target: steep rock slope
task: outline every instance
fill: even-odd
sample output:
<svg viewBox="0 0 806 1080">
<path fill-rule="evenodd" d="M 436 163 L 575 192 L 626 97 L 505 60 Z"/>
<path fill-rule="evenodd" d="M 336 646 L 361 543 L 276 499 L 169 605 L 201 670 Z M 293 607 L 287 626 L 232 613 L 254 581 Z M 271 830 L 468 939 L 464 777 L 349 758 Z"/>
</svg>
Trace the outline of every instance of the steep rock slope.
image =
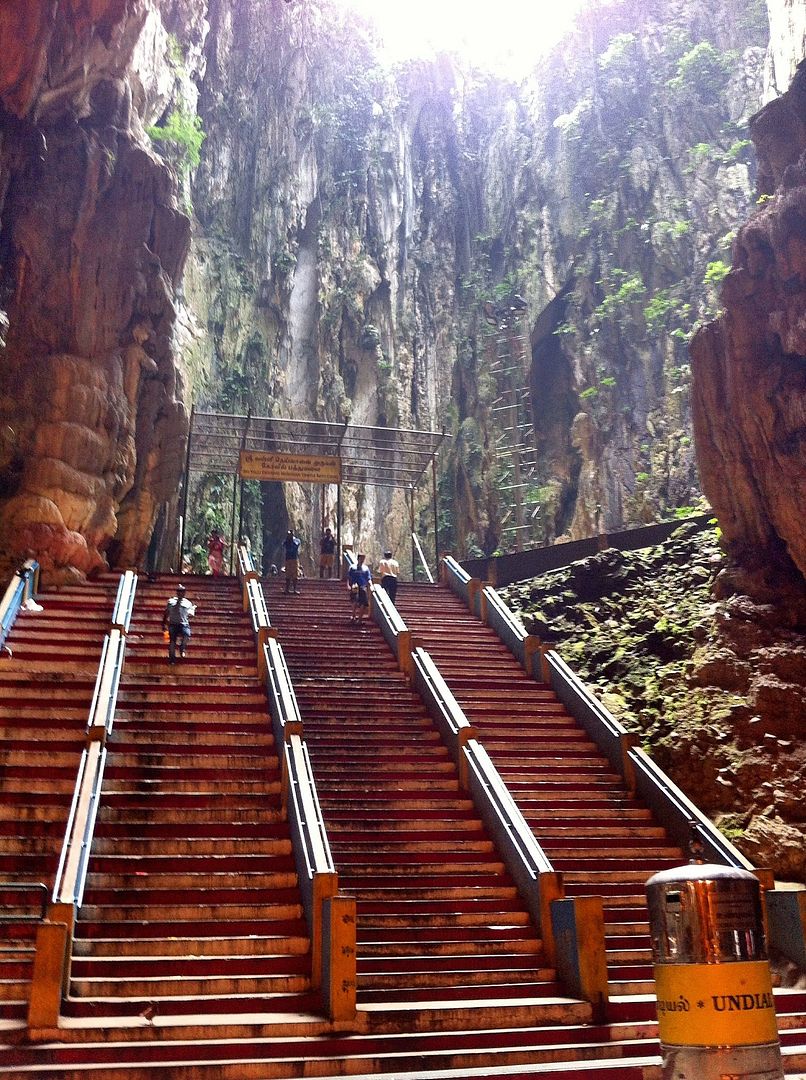
<svg viewBox="0 0 806 1080">
<path fill-rule="evenodd" d="M 806 512 L 806 486 L 803 481 L 806 443 L 806 171 L 806 65 L 802 64 L 789 92 L 766 106 L 754 119 L 752 130 L 760 158 L 759 187 L 765 205 L 740 231 L 733 248 L 733 268 L 722 287 L 723 316 L 699 333 L 693 344 L 695 388 L 695 428 L 704 487 L 718 515 L 730 553 L 743 566 L 758 573 L 759 584 L 785 580 L 784 592 L 794 589 L 805 599 L 806 545 L 803 523 Z"/>
<path fill-rule="evenodd" d="M 113 562 L 138 562 L 142 558 L 159 504 L 176 490 L 187 421 L 171 348 L 175 290 L 189 243 L 189 220 L 176 204 L 174 179 L 145 139 L 138 111 L 155 106 L 146 57 L 139 53 L 141 79 L 131 74 L 132 57 L 162 26 L 154 5 L 143 0 L 37 3 L 4 6 L 0 14 L 0 305 L 4 309 L 5 345 L 0 373 L 0 526 L 8 553 L 17 556 L 34 551 L 51 577 L 64 572 L 88 572 L 104 563 L 104 551 L 114 537 Z"/>
<path fill-rule="evenodd" d="M 686 525 L 661 546 L 633 553 L 611 550 L 506 590 L 507 599 L 530 631 L 555 644 L 561 654 L 600 695 L 612 712 L 631 730 L 639 733 L 659 763 L 700 807 L 707 811 L 755 864 L 773 867 L 780 878 L 806 882 L 806 821 L 802 801 L 806 764 L 802 717 L 806 700 L 806 632 L 779 626 L 775 609 L 734 591 L 735 574 L 728 569 L 716 528 L 701 532 Z M 714 602 L 714 588 L 723 598 Z"/>
<path fill-rule="evenodd" d="M 513 546 L 512 467 L 502 450 L 513 435 L 529 450 L 521 478 L 528 541 L 638 520 L 696 499 L 699 489 L 691 440 L 686 340 L 696 319 L 712 310 L 732 231 L 752 203 L 752 172 L 743 122 L 760 103 L 766 24 L 761 3 L 650 0 L 601 3 L 523 85 L 463 67 L 454 57 L 385 68 L 372 35 L 329 0 L 86 0 L 3 13 L 4 23 L 0 281 L 8 325 L 3 367 L 0 523 L 16 551 L 39 550 L 47 565 L 89 570 L 103 561 L 141 561 L 154 522 L 165 560 L 175 551 L 171 529 L 191 391 L 201 407 L 442 429 L 454 436 L 440 472 L 441 538 L 459 553 Z M 271 545 L 290 519 L 309 536 L 319 525 L 318 490 L 247 489 L 246 529 Z M 401 545 L 409 522 L 403 494 L 369 488 L 345 492 L 345 514 L 355 539 Z M 229 520 L 230 481 L 212 476 L 194 491 L 198 525 Z M 180 287 L 187 243 L 197 99 L 206 138 L 191 186 L 195 215 L 192 257 Z M 524 404 L 516 424 L 502 407 L 508 393 Z"/>
</svg>

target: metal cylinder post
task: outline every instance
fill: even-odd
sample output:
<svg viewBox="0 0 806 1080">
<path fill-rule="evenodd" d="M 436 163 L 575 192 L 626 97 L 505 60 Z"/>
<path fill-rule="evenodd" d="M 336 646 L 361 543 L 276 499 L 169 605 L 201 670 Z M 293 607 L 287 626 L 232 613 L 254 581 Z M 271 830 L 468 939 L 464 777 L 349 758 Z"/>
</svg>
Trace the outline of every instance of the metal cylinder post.
<svg viewBox="0 0 806 1080">
<path fill-rule="evenodd" d="M 749 871 L 721 865 L 693 864 L 661 872 L 650 879 L 647 888 L 658 1007 L 659 1032 L 663 1058 L 662 1080 L 783 1080 L 783 1073 L 766 945 L 760 883 Z"/>
</svg>

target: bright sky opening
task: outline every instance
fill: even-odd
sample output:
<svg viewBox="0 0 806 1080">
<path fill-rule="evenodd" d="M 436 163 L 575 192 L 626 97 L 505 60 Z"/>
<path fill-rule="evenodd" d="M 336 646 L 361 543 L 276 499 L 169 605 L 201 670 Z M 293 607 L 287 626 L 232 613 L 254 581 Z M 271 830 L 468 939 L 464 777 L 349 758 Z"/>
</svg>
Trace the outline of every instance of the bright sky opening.
<svg viewBox="0 0 806 1080">
<path fill-rule="evenodd" d="M 586 0 L 467 0 L 343 0 L 377 26 L 390 58 L 396 60 L 427 56 L 446 51 L 460 54 L 476 65 L 516 79 L 523 77 L 569 28 L 575 15 Z"/>
</svg>

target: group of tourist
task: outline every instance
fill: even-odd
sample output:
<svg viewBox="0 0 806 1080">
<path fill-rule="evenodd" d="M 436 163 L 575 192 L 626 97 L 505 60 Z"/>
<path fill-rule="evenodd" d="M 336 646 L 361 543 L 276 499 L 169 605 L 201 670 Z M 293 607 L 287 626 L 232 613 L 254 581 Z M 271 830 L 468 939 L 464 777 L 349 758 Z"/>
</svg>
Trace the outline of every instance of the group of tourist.
<svg viewBox="0 0 806 1080">
<path fill-rule="evenodd" d="M 367 563 L 367 555 L 359 552 L 356 563 L 348 570 L 347 586 L 352 606 L 351 621 L 363 622 L 369 607 L 369 587 L 372 581 L 372 573 Z M 289 529 L 283 542 L 285 592 L 297 594 L 300 575 L 299 555 L 301 540 Z M 377 568 L 380 578 L 380 583 L 394 605 L 396 598 L 400 567 L 391 550 L 386 550 Z M 326 527 L 320 540 L 319 579 L 332 577 L 335 563 L 336 541 L 331 529 Z"/>
<path fill-rule="evenodd" d="M 162 622 L 165 639 L 168 644 L 168 660 L 172 664 L 185 657 L 191 635 L 190 620 L 196 613 L 196 606 L 187 598 L 185 585 L 180 583 L 174 596 L 167 602 Z M 348 571 L 347 586 L 351 607 L 351 621 L 363 624 L 369 609 L 369 588 L 372 581 L 372 573 L 365 553 L 359 553 L 356 562 Z M 286 594 L 299 594 L 301 539 L 288 529 L 282 547 L 284 559 L 283 571 Z M 377 569 L 381 585 L 394 605 L 396 599 L 400 567 L 391 550 L 385 550 Z M 207 543 L 209 572 L 215 577 L 223 574 L 226 542 L 220 529 L 213 529 Z M 324 531 L 320 542 L 319 579 L 333 577 L 336 549 L 336 540 L 329 526 Z M 277 568 L 272 566 L 272 571 L 276 574 Z"/>
</svg>

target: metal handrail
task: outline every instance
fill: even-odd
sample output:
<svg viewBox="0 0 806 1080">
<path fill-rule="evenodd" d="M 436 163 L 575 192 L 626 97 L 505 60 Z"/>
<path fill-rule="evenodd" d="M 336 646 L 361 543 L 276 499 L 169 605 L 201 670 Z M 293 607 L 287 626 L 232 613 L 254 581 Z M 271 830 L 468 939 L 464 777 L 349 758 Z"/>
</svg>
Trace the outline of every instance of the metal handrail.
<svg viewBox="0 0 806 1080">
<path fill-rule="evenodd" d="M 137 575 L 129 569 L 120 578 L 117 594 L 112 616 L 112 626 L 121 630 L 124 634 L 128 633 L 138 581 Z"/>
<path fill-rule="evenodd" d="M 31 915 L 19 914 L 13 915 L 0 913 L 0 924 L 39 922 L 44 921 L 49 901 L 49 889 L 43 882 L 24 882 L 0 881 L 0 894 L 5 890 L 12 892 L 29 892 L 36 891 L 41 894 L 40 909 L 39 915 Z"/>
<path fill-rule="evenodd" d="M 307 748 L 299 735 L 291 735 L 284 749 L 288 766 L 289 784 L 289 803 L 292 808 L 302 843 L 302 850 L 307 876 L 311 881 L 316 873 L 336 873 Z"/>
<path fill-rule="evenodd" d="M 385 589 L 379 584 L 370 583 L 370 592 L 373 598 L 373 604 L 381 610 L 384 619 L 393 633 L 398 634 L 405 633 L 408 629 L 400 613 L 391 600 Z"/>
<path fill-rule="evenodd" d="M 476 811 L 493 837 L 497 850 L 513 879 L 541 934 L 553 941 L 550 919 L 550 901 L 563 894 L 561 876 L 555 871 L 486 751 L 476 737 L 476 733 L 427 652 L 419 647 L 412 652 L 414 684 L 426 704 L 458 766 L 461 785 L 471 794 Z"/>
<path fill-rule="evenodd" d="M 663 822 L 677 841 L 685 850 L 695 834 L 713 861 L 750 870 L 752 865 L 684 794 L 655 762 L 640 747 L 624 746 L 624 739 L 630 735 L 624 727 L 588 689 L 555 651 L 551 650 L 544 655 L 552 686 L 558 698 L 585 729 L 589 736 L 625 779 L 634 780 L 636 789 Z M 627 777 L 628 762 L 634 777 Z"/>
<path fill-rule="evenodd" d="M 441 568 L 441 575 L 450 590 L 462 600 L 472 613 L 481 616 L 482 612 L 479 604 L 479 600 L 484 584 L 480 579 L 471 576 L 458 562 L 453 556 L 447 555 L 442 557 Z"/>
<path fill-rule="evenodd" d="M 125 658 L 126 638 L 122 626 L 128 625 L 133 605 L 137 579 L 132 575 L 119 583 L 115 612 L 122 620 L 105 636 L 86 728 L 86 745 L 82 753 L 53 892 L 53 902 L 80 905 L 82 900 L 107 754 L 105 742 L 113 727 L 120 681 Z"/>
<path fill-rule="evenodd" d="M 552 864 L 537 840 L 485 749 L 478 740 L 473 739 L 464 747 L 469 759 L 471 774 L 476 777 L 480 786 L 498 821 L 518 853 L 527 872 L 535 877 L 541 873 L 550 873 L 554 871 Z"/>
<path fill-rule="evenodd" d="M 65 903 L 80 906 L 83 896 L 90 851 L 107 753 L 106 748 L 97 740 L 92 742 L 83 750 L 80 765 L 52 896 L 54 903 Z"/>
<path fill-rule="evenodd" d="M 8 585 L 0 603 L 0 647 L 3 646 L 24 601 L 35 594 L 38 579 L 39 563 L 31 558 L 18 568 Z"/>
<path fill-rule="evenodd" d="M 673 835 L 684 849 L 694 839 L 699 840 L 709 861 L 750 871 L 754 871 L 754 866 L 671 780 L 659 766 L 640 748 L 634 747 L 627 751 L 636 773 L 636 789 L 653 809 L 658 808 L 658 812 Z"/>
<path fill-rule="evenodd" d="M 530 636 L 493 587 L 488 586 L 483 589 L 483 593 L 486 603 L 486 623 L 493 628 L 506 646 L 518 659 L 523 664 L 526 660 L 526 649 L 525 642 Z"/>
<path fill-rule="evenodd" d="M 470 582 L 471 576 L 459 563 L 452 555 L 445 555 L 442 561 L 448 575 L 454 578 L 459 583 L 466 585 Z"/>
<path fill-rule="evenodd" d="M 246 579 L 248 575 L 256 575 L 257 571 L 252 557 L 251 550 L 244 544 L 239 544 L 237 549 L 238 569 L 238 575 L 242 580 Z"/>
<path fill-rule="evenodd" d="M 271 624 L 261 582 L 256 578 L 252 578 L 246 581 L 246 591 L 253 630 L 256 635 L 271 628 Z"/>
<path fill-rule="evenodd" d="M 120 630 L 114 628 L 104 639 L 98 674 L 96 680 L 87 726 L 87 733 L 104 728 L 107 735 L 112 732 L 120 680 L 124 661 L 126 640 Z"/>
<path fill-rule="evenodd" d="M 307 748 L 302 739 L 302 723 L 296 698 L 281 646 L 275 638 L 269 637 L 263 644 L 266 685 L 274 737 L 281 764 L 281 788 L 283 809 L 288 819 L 298 880 L 311 939 L 312 986 L 322 988 L 327 1010 L 332 1019 L 348 1019 L 355 1015 L 355 901 L 338 894 L 338 875 L 335 869 Z"/>
<path fill-rule="evenodd" d="M 580 723 L 594 742 L 624 779 L 631 783 L 668 827 L 675 839 L 686 849 L 694 835 L 714 861 L 752 870 L 752 865 L 684 794 L 646 753 L 630 744 L 631 735 L 579 679 L 554 649 L 545 652 L 544 657 L 552 687 L 558 698 Z M 488 587 L 484 589 L 488 623 L 527 668 L 538 658 L 526 654 L 526 643 L 530 638 L 495 589 Z M 540 677 L 539 671 L 532 671 L 533 676 Z"/>
<path fill-rule="evenodd" d="M 263 646 L 267 675 L 267 693 L 275 740 L 279 752 L 291 733 L 300 734 L 302 730 L 302 722 L 296 698 L 281 645 L 275 638 L 269 638 Z"/>
<path fill-rule="evenodd" d="M 558 699 L 579 722 L 616 770 L 623 771 L 621 743 L 623 736 L 627 735 L 627 730 L 591 692 L 556 650 L 545 651 L 544 659 L 549 675 L 549 681 Z"/>
<path fill-rule="evenodd" d="M 419 539 L 415 533 L 411 534 L 413 543 L 419 556 L 421 562 L 426 574 L 428 581 L 432 584 L 434 583 L 434 579 L 428 565 Z"/>
<path fill-rule="evenodd" d="M 418 647 L 413 650 L 412 655 L 414 686 L 424 700 L 444 739 L 458 756 L 460 746 L 464 739 L 475 736 L 475 731 L 447 685 L 432 658 L 424 649 Z"/>
<path fill-rule="evenodd" d="M 395 656 L 401 671 L 410 675 L 412 661 L 411 657 L 412 635 L 399 612 L 382 586 L 370 584 L 370 593 L 372 598 L 371 615 L 374 621 L 379 627 L 384 638 Z"/>
</svg>

